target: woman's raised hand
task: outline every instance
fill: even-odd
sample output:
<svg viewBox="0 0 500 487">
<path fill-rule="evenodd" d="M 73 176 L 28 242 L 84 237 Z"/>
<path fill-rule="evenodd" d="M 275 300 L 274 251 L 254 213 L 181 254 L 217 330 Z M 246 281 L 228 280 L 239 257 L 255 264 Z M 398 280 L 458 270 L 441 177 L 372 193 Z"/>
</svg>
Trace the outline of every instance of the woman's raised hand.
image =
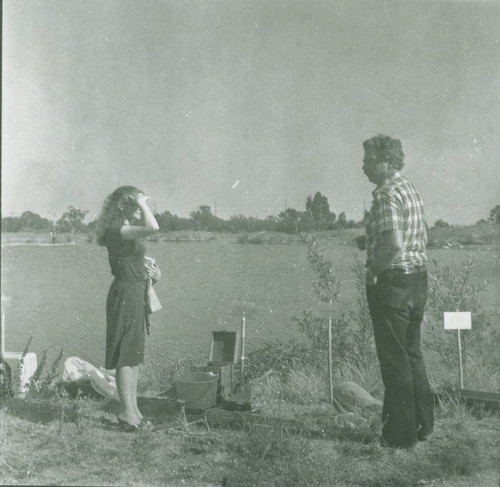
<svg viewBox="0 0 500 487">
<path fill-rule="evenodd" d="M 135 195 L 129 195 L 129 198 L 135 203 L 139 206 L 141 206 L 141 204 L 144 204 L 152 197 L 148 196 L 147 196 L 142 193 L 138 193 L 134 196 Z"/>
<path fill-rule="evenodd" d="M 143 238 L 159 230 L 159 226 L 153 214 L 152 210 L 148 207 L 146 203 L 150 198 L 142 193 L 138 193 L 136 196 L 128 195 L 131 202 L 138 207 L 138 209 L 142 216 L 141 221 L 141 225 L 123 225 L 120 231 L 122 238 L 127 239 L 136 239 Z"/>
</svg>

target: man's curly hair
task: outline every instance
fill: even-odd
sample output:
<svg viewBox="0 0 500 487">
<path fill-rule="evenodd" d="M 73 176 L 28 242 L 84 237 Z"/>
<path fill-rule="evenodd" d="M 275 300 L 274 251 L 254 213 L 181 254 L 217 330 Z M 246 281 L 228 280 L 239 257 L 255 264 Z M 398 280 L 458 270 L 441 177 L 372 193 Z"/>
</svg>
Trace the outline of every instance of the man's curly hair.
<svg viewBox="0 0 500 487">
<path fill-rule="evenodd" d="M 395 170 L 400 170 L 404 165 L 403 161 L 404 157 L 404 154 L 400 140 L 392 138 L 386 135 L 379 134 L 363 142 L 363 147 L 365 151 L 370 148 L 376 151 L 378 160 L 389 162 Z"/>
</svg>

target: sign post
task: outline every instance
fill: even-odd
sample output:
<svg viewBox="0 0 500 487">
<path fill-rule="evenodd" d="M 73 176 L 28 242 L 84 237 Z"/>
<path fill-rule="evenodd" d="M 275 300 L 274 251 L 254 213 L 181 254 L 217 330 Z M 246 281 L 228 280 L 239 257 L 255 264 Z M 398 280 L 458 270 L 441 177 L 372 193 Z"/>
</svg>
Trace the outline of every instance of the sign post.
<svg viewBox="0 0 500 487">
<path fill-rule="evenodd" d="M 445 330 L 456 329 L 457 331 L 458 346 L 459 362 L 459 378 L 460 388 L 463 389 L 464 387 L 463 376 L 462 353 L 461 338 L 460 331 L 463 329 L 471 329 L 471 312 L 444 312 L 444 326 Z"/>
</svg>

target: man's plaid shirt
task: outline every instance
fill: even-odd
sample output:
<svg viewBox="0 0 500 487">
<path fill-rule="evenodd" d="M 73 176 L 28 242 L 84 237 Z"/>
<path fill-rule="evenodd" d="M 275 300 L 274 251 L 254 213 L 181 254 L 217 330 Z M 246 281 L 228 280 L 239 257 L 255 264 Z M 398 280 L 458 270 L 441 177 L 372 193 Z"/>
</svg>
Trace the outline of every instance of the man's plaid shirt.
<svg viewBox="0 0 500 487">
<path fill-rule="evenodd" d="M 424 265 L 427 260 L 425 249 L 427 241 L 427 237 L 423 201 L 415 186 L 397 172 L 373 191 L 373 202 L 366 225 L 367 243 L 367 261 L 366 265 L 369 269 L 374 260 L 375 251 L 382 241 L 381 232 L 389 230 L 401 230 L 403 234 L 403 247 L 401 253 L 391 267 L 400 268 L 409 271 L 412 267 Z"/>
</svg>

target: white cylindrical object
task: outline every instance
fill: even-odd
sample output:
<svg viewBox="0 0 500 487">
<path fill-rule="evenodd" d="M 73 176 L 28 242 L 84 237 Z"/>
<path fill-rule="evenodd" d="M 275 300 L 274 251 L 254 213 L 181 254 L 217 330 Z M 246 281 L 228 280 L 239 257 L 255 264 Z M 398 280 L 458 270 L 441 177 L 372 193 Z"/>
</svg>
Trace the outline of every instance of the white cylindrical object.
<svg viewBox="0 0 500 487">
<path fill-rule="evenodd" d="M 334 402 L 333 389 L 333 381 L 332 358 L 332 320 L 330 316 L 329 320 L 328 329 L 328 351 L 329 378 L 330 400 L 331 404 L 335 403 Z"/>
<path fill-rule="evenodd" d="M 464 387 L 463 373 L 462 358 L 462 351 L 461 340 L 460 329 L 457 329 L 458 344 L 459 360 L 459 376 L 460 388 L 463 389 Z"/>
<path fill-rule="evenodd" d="M 241 337 L 241 383 L 245 382 L 244 381 L 245 356 L 245 338 L 246 322 L 244 313 L 242 318 Z"/>
<path fill-rule="evenodd" d="M 0 334 L 1 346 L 0 344 L 1 356 L 3 357 L 5 353 L 5 311 L 1 309 L 1 330 Z"/>
</svg>

